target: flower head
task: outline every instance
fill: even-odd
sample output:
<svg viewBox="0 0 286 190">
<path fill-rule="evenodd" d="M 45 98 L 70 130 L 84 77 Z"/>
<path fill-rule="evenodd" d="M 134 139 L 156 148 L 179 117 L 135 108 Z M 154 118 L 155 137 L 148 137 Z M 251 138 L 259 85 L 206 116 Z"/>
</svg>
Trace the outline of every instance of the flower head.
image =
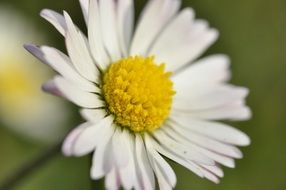
<svg viewBox="0 0 286 190">
<path fill-rule="evenodd" d="M 236 146 L 245 146 L 250 144 L 249 137 L 240 131 L 218 121 L 219 120 L 244 120 L 250 118 L 250 110 L 245 104 L 245 98 L 249 92 L 246 88 L 233 86 L 227 83 L 230 77 L 228 56 L 222 55 L 213 55 L 198 61 L 195 60 L 218 38 L 218 32 L 208 26 L 207 21 L 194 19 L 194 11 L 190 8 L 186 8 L 180 11 L 180 0 L 150 0 L 141 15 L 134 33 L 133 26 L 134 15 L 133 0 L 80 0 L 88 31 L 87 37 L 77 28 L 66 11 L 63 15 L 50 10 L 43 10 L 41 14 L 44 18 L 54 25 L 59 32 L 65 37 L 68 56 L 56 49 L 45 46 L 26 45 L 27 50 L 52 67 L 61 75 L 44 85 L 45 90 L 51 93 L 65 97 L 82 108 L 81 114 L 88 121 L 74 129 L 65 140 L 63 147 L 64 154 L 68 156 L 82 156 L 93 152 L 93 158 L 91 170 L 91 179 L 98 179 L 106 176 L 106 189 L 117 189 L 121 186 L 125 189 L 155 189 L 155 176 L 161 189 L 171 189 L 175 187 L 176 181 L 176 174 L 162 156 L 164 156 L 182 165 L 196 174 L 217 183 L 223 175 L 220 165 L 234 167 L 234 158 L 242 158 L 242 154 Z"/>
</svg>

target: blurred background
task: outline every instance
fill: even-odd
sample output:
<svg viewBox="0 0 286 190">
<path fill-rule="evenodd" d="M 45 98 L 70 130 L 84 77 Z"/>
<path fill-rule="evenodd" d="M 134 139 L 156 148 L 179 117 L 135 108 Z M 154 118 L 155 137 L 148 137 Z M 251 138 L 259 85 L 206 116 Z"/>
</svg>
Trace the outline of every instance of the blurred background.
<svg viewBox="0 0 286 190">
<path fill-rule="evenodd" d="M 217 43 L 208 50 L 205 54 L 218 53 L 226 53 L 232 58 L 232 83 L 250 88 L 250 95 L 247 102 L 253 110 L 254 116 L 250 121 L 232 124 L 249 134 L 252 140 L 251 146 L 242 149 L 245 156 L 243 160 L 238 160 L 236 169 L 224 168 L 225 176 L 218 186 L 196 176 L 179 165 L 173 164 L 178 176 L 177 190 L 199 189 L 218 190 L 266 190 L 270 189 L 279 190 L 286 190 L 285 174 L 286 168 L 286 110 L 285 102 L 286 92 L 286 0 L 242 0 L 238 1 L 220 0 L 183 0 L 183 7 L 190 6 L 196 10 L 197 17 L 208 20 L 211 25 L 220 30 L 220 37 Z M 45 44 L 64 49 L 64 42 L 61 35 L 56 32 L 49 24 L 38 16 L 41 9 L 50 8 L 57 11 L 66 10 L 71 14 L 77 24 L 83 29 L 85 28 L 78 1 L 62 0 L 53 1 L 49 0 L 0 0 L 0 152 L 0 182 L 23 164 L 32 159 L 52 144 L 62 139 L 69 130 L 81 122 L 77 109 L 63 100 L 43 93 L 40 88 L 41 84 L 53 75 L 52 71 L 31 56 L 21 47 L 24 42 L 33 42 L 37 44 Z M 89 179 L 89 157 L 77 158 L 67 158 L 59 155 L 18 183 L 15 189 L 20 190 L 64 190 L 92 189 L 92 183 Z M 136 0 L 137 15 L 146 1 L 142 0 Z M 99 186 L 93 189 L 103 189 Z"/>
</svg>

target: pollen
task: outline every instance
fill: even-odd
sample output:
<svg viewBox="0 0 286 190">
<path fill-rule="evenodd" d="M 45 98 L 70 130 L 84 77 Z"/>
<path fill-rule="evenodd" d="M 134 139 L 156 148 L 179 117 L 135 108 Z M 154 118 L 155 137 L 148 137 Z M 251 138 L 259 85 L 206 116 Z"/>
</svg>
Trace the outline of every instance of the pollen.
<svg viewBox="0 0 286 190">
<path fill-rule="evenodd" d="M 102 88 L 104 97 L 108 111 L 115 116 L 115 122 L 120 126 L 129 128 L 132 132 L 138 132 L 153 131 L 161 126 L 168 116 L 171 108 L 173 95 L 175 94 L 172 81 L 170 80 L 171 72 L 165 72 L 165 64 L 156 64 L 153 57 L 149 57 L 145 58 L 140 56 L 130 56 L 132 57 L 125 58 L 111 64 L 104 74 L 103 77 L 103 86 Z"/>
</svg>

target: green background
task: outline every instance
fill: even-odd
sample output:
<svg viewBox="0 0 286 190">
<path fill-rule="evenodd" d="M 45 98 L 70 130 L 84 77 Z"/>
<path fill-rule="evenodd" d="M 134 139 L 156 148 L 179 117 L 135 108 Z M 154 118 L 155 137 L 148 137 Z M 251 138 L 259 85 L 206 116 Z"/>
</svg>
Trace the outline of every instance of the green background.
<svg viewBox="0 0 286 190">
<path fill-rule="evenodd" d="M 227 53 L 232 60 L 233 83 L 251 88 L 248 103 L 253 111 L 253 117 L 250 121 L 233 124 L 249 134 L 252 140 L 251 146 L 242 149 L 245 156 L 243 160 L 238 160 L 236 169 L 224 168 L 225 176 L 218 186 L 196 176 L 179 165 L 173 164 L 176 170 L 178 181 L 176 189 L 181 190 L 198 189 L 219 190 L 286 190 L 286 184 L 286 136 L 286 108 L 285 104 L 286 86 L 286 80 L 285 76 L 286 66 L 286 0 L 242 0 L 238 1 L 222 0 L 183 0 L 183 7 L 190 6 L 196 10 L 197 17 L 208 20 L 212 26 L 220 30 L 220 37 L 218 41 L 206 54 L 215 53 Z M 85 189 L 91 189 L 94 185 L 89 179 L 89 156 L 81 158 L 66 158 L 59 155 L 20 182 L 15 189 L 22 190 L 60 190 L 67 189 L 72 190 Z M 63 48 L 64 42 L 59 34 L 54 29 L 38 16 L 39 11 L 44 8 L 51 8 L 59 11 L 63 9 L 68 11 L 79 25 L 84 26 L 78 2 L 67 0 L 24 0 L 0 0 L 0 3 L 4 3 L 23 13 L 40 28 L 39 32 L 43 32 L 49 37 L 50 45 Z M 22 164 L 33 158 L 47 147 L 36 142 L 32 142 L 12 133 L 4 127 L 0 127 L 0 181 L 4 179 Z M 136 0 L 137 14 L 146 1 Z M 75 126 L 80 120 L 77 114 L 75 119 L 71 122 L 71 126 Z M 101 187 L 97 186 L 92 189 L 101 189 Z M 75 107 L 70 107 L 76 112 Z"/>
</svg>

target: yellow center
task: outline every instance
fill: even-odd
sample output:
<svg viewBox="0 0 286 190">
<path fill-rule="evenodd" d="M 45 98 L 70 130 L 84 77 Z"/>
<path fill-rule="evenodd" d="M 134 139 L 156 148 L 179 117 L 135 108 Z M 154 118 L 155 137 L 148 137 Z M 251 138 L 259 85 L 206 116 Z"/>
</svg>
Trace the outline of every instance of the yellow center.
<svg viewBox="0 0 286 190">
<path fill-rule="evenodd" d="M 112 113 L 115 117 L 115 122 L 121 126 L 126 127 L 135 132 L 151 131 L 160 127 L 169 114 L 172 102 L 172 98 L 175 93 L 173 90 L 173 85 L 170 79 L 169 80 L 171 73 L 164 71 L 165 65 L 163 64 L 157 65 L 154 61 L 154 57 L 145 58 L 140 56 L 128 57 L 111 64 L 110 66 L 104 74 L 103 79 L 103 94 L 107 105 L 108 111 Z"/>
</svg>

